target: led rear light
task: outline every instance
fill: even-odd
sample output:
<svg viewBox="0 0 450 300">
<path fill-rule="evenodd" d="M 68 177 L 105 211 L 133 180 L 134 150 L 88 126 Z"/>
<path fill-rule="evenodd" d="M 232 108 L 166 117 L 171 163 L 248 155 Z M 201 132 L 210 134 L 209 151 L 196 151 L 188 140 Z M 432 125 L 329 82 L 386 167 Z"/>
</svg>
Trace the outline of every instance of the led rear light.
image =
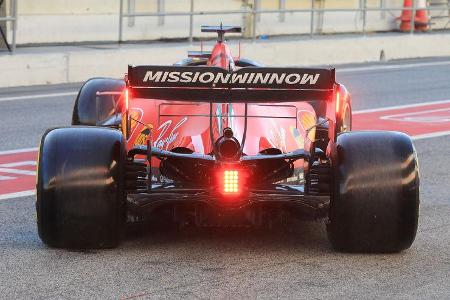
<svg viewBox="0 0 450 300">
<path fill-rule="evenodd" d="M 340 114 L 340 93 L 338 90 L 336 93 L 336 113 L 339 114 Z"/>
<path fill-rule="evenodd" d="M 125 90 L 125 110 L 128 111 L 129 107 L 129 90 L 127 87 Z"/>
<path fill-rule="evenodd" d="M 229 194 L 235 194 L 239 193 L 239 172 L 236 170 L 225 170 L 223 176 L 223 189 L 224 193 Z"/>
</svg>

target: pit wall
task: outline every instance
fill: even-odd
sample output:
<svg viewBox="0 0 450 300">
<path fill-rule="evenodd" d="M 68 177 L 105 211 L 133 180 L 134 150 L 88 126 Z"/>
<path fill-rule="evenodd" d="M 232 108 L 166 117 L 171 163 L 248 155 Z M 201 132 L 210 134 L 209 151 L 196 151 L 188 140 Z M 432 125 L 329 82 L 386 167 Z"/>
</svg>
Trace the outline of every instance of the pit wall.
<svg viewBox="0 0 450 300">
<path fill-rule="evenodd" d="M 84 0 L 18 0 L 18 11 L 19 19 L 18 23 L 17 40 L 17 45 L 117 41 L 118 39 L 119 17 L 119 0 L 104 0 L 100 1 Z M 139 17 L 128 19 L 123 19 L 123 40 L 153 40 L 171 38 L 186 38 L 189 34 L 189 16 L 170 16 L 163 19 L 156 17 Z M 285 13 L 283 23 L 278 13 L 259 15 L 257 25 L 257 35 L 306 34 L 310 32 L 311 13 Z M 363 14 L 359 12 L 328 12 L 322 13 L 316 12 L 313 17 L 314 33 L 326 33 L 361 32 L 363 24 Z M 194 16 L 194 37 L 201 37 L 200 25 L 212 25 L 220 23 L 245 26 L 247 35 L 251 33 L 253 15 L 228 15 Z M 367 12 L 367 31 L 390 31 L 398 28 L 398 17 L 402 11 L 391 11 L 387 12 Z M 195 10 L 209 11 L 230 10 L 239 10 L 246 6 L 250 8 L 253 4 L 253 0 L 195 0 Z M 315 8 L 359 8 L 362 0 L 315 0 Z M 128 12 L 128 3 L 134 3 L 134 11 L 140 13 L 157 11 L 157 0 L 124 0 L 124 12 Z M 190 8 L 190 0 L 165 0 L 165 12 L 181 11 L 188 12 Z M 286 9 L 305 9 L 311 7 L 311 0 L 286 0 Z M 278 9 L 279 0 L 261 0 L 261 9 Z M 404 0 L 384 0 L 385 7 L 402 7 Z M 367 7 L 372 8 L 379 7 L 383 1 L 377 0 L 367 0 Z M 441 28 L 447 23 L 448 19 L 440 19 L 433 22 L 433 28 Z M 11 30 L 7 30 L 10 41 L 12 36 Z M 444 9 L 441 13 L 449 13 Z"/>
</svg>

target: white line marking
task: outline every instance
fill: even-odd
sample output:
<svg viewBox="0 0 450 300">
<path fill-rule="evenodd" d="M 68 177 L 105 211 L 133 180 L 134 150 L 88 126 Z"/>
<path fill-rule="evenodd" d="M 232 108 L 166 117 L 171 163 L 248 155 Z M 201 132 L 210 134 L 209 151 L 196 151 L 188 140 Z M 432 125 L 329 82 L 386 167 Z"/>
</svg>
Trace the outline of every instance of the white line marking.
<svg viewBox="0 0 450 300">
<path fill-rule="evenodd" d="M 406 64 L 384 65 L 375 65 L 369 66 L 341 68 L 336 70 L 339 73 L 347 73 L 365 71 L 388 70 L 406 69 L 411 68 L 438 66 L 450 65 L 450 61 L 441 61 L 437 62 L 433 62 L 413 63 Z M 34 99 L 50 98 L 54 97 L 71 96 L 77 95 L 79 91 L 73 91 L 71 92 L 66 92 L 43 94 L 39 94 L 19 96 L 4 97 L 0 97 L 0 102 L 7 101 Z"/>
<path fill-rule="evenodd" d="M 69 96 L 73 96 L 78 94 L 78 92 L 63 92 L 61 93 L 39 94 L 30 95 L 18 96 L 8 97 L 4 97 L 0 98 L 0 102 L 7 101 L 21 100 L 32 99 L 49 98 L 56 97 Z"/>
<path fill-rule="evenodd" d="M 430 105 L 450 103 L 450 98 L 446 100 L 434 101 L 430 102 L 411 104 L 409 104 L 394 106 L 377 108 L 354 111 L 353 114 L 354 115 L 358 114 L 375 112 L 393 110 L 397 109 L 410 108 L 426 106 Z"/>
<path fill-rule="evenodd" d="M 11 168 L 22 166 L 26 166 L 30 165 L 35 166 L 37 165 L 37 162 L 35 161 L 19 161 L 21 162 L 8 163 L 4 164 L 0 164 L 0 167 Z"/>
<path fill-rule="evenodd" d="M 0 181 L 4 181 L 9 180 L 17 179 L 17 177 L 4 176 L 0 175 Z"/>
<path fill-rule="evenodd" d="M 412 136 L 412 140 L 418 140 L 430 138 L 446 136 L 446 135 L 450 135 L 450 131 L 442 131 L 444 132 L 439 132 L 424 134 Z"/>
<path fill-rule="evenodd" d="M 15 174 L 26 175 L 35 176 L 36 174 L 36 172 L 34 171 L 22 170 L 16 169 L 4 168 L 0 168 L 0 172 L 3 173 Z"/>
<path fill-rule="evenodd" d="M 34 148 L 27 148 L 11 150 L 4 151 L 0 151 L 0 155 L 16 154 L 20 153 L 24 153 L 29 152 L 38 151 L 38 148 L 36 147 Z"/>
<path fill-rule="evenodd" d="M 421 115 L 426 115 L 430 113 L 437 112 L 441 112 L 450 111 L 450 107 L 446 108 L 430 110 L 408 113 L 395 114 L 393 115 L 381 116 L 380 119 L 385 120 L 404 121 L 408 122 L 427 123 L 445 123 L 450 122 L 450 115 L 438 116 L 429 116 L 421 117 Z M 417 117 L 410 117 L 412 116 L 419 116 Z"/>
<path fill-rule="evenodd" d="M 352 67 L 336 69 L 338 74 L 339 73 L 347 73 L 365 71 L 389 70 L 394 70 L 423 67 L 440 66 L 450 65 L 450 61 L 442 61 L 438 62 L 434 62 L 414 63 L 407 64 L 393 65 L 377 65 L 373 66 L 357 67 Z"/>
<path fill-rule="evenodd" d="M 448 100 L 435 101 L 424 103 L 410 104 L 394 106 L 378 108 L 355 111 L 354 110 L 353 114 L 358 114 L 372 112 L 384 111 L 405 108 L 409 108 L 418 107 L 436 104 L 441 104 L 450 103 L 450 99 Z M 30 196 L 35 195 L 35 191 L 32 190 L 0 195 L 0 200 L 22 197 Z M 443 136 L 450 135 L 450 131 L 446 131 L 440 132 L 411 136 L 413 140 L 418 140 Z M 36 148 L 30 148 L 18 149 L 14 150 L 0 151 L 0 155 L 14 154 L 21 153 L 36 151 L 38 150 L 37 146 Z M 25 174 L 28 175 L 35 175 L 35 172 L 30 171 L 26 171 L 34 174 Z M 23 170 L 15 170 L 18 171 L 25 171 Z M 9 171 L 12 169 L 5 169 Z"/>
<path fill-rule="evenodd" d="M 2 200 L 14 198 L 30 196 L 35 195 L 35 190 L 27 190 L 29 191 L 25 191 L 19 192 L 6 194 L 0 195 L 0 200 Z"/>
</svg>

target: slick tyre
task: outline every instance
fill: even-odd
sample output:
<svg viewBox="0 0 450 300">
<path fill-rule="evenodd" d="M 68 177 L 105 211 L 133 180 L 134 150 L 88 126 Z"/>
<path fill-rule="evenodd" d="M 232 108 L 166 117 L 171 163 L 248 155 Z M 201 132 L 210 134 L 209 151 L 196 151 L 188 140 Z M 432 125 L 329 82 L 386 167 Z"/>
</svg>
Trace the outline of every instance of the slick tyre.
<svg viewBox="0 0 450 300">
<path fill-rule="evenodd" d="M 113 79 L 109 78 L 92 78 L 85 82 L 84 84 L 80 89 L 75 102 L 72 117 L 72 125 L 83 125 L 96 126 L 99 121 L 106 120 L 115 114 L 114 107 L 117 103 L 112 102 L 113 97 L 103 96 L 97 102 L 97 92 L 121 92 L 125 88 L 125 84 L 124 80 Z"/>
<path fill-rule="evenodd" d="M 327 228 L 329 239 L 333 247 L 337 250 L 347 252 L 374 252 L 381 253 L 398 252 L 410 247 L 415 238 L 418 223 L 419 205 L 419 176 L 416 152 L 410 139 L 407 135 L 396 132 L 352 132 L 344 133 L 338 136 L 336 152 L 333 162 L 334 166 L 334 185 L 332 189 L 329 217 Z"/>
<path fill-rule="evenodd" d="M 110 248 L 118 246 L 125 214 L 124 167 L 126 157 L 125 150 L 125 144 L 121 132 L 111 129 L 96 127 L 78 127 L 55 128 L 46 132 L 42 138 L 40 147 L 38 167 L 37 190 L 37 200 L 36 204 L 38 233 L 42 241 L 50 247 L 83 249 L 98 248 Z"/>
</svg>

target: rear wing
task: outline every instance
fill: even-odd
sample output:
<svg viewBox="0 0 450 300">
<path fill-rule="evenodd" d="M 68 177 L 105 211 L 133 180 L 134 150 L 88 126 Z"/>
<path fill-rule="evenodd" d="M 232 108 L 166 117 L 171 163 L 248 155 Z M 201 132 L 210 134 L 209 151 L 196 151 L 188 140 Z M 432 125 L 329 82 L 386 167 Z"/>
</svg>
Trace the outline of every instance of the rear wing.
<svg viewBox="0 0 450 300">
<path fill-rule="evenodd" d="M 274 102 L 290 102 L 312 100 L 328 100 L 333 94 L 335 83 L 335 69 L 303 68 L 271 68 L 249 67 L 230 72 L 224 69 L 216 67 L 158 66 L 128 66 L 127 86 L 133 98 L 160 99 L 178 101 L 226 103 L 241 102 L 249 103 Z"/>
</svg>

